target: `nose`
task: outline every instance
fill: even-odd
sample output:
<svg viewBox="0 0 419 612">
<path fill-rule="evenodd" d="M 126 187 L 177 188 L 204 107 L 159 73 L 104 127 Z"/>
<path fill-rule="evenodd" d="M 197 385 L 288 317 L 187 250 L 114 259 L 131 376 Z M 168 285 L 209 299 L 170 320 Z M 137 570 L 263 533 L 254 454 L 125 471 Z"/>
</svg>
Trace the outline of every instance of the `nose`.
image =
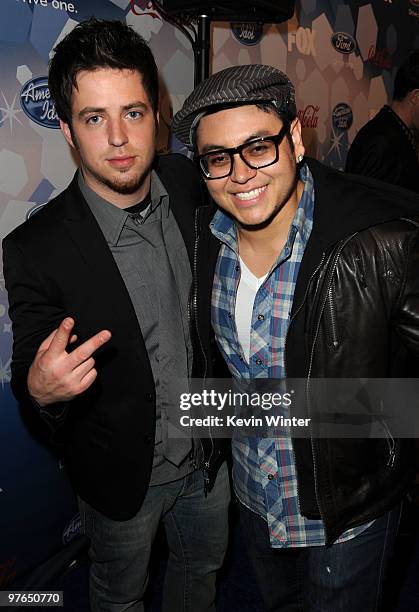
<svg viewBox="0 0 419 612">
<path fill-rule="evenodd" d="M 123 120 L 120 118 L 117 118 L 109 120 L 108 135 L 108 140 L 109 144 L 118 147 L 122 146 L 127 143 L 128 139 Z"/>
<path fill-rule="evenodd" d="M 233 166 L 230 178 L 233 182 L 241 183 L 245 183 L 256 175 L 257 170 L 249 167 L 237 153 L 233 157 Z"/>
</svg>

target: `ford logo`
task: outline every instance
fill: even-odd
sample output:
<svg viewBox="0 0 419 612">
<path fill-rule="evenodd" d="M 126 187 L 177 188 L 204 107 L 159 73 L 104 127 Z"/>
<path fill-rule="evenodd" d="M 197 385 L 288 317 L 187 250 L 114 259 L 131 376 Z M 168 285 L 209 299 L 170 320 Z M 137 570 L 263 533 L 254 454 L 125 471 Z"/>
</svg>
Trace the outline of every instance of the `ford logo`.
<svg viewBox="0 0 419 612">
<path fill-rule="evenodd" d="M 357 45 L 355 39 L 350 35 L 346 33 L 342 32 L 335 32 L 331 38 L 331 42 L 334 48 L 339 52 L 344 54 L 348 54 L 352 53 L 355 49 Z"/>
<path fill-rule="evenodd" d="M 240 43 L 248 46 L 255 45 L 259 43 L 262 37 L 263 33 L 263 24 L 257 23 L 231 23 L 231 29 L 234 36 Z"/>
<path fill-rule="evenodd" d="M 55 109 L 55 105 L 50 95 L 47 77 L 37 77 L 26 82 L 23 86 L 20 95 L 21 106 L 26 115 L 34 122 L 44 127 L 55 129 L 60 128 L 57 114 Z"/>
<path fill-rule="evenodd" d="M 351 126 L 353 122 L 353 113 L 351 108 L 348 104 L 344 103 L 338 103 L 334 108 L 332 112 L 332 120 L 335 130 L 348 130 Z"/>
</svg>

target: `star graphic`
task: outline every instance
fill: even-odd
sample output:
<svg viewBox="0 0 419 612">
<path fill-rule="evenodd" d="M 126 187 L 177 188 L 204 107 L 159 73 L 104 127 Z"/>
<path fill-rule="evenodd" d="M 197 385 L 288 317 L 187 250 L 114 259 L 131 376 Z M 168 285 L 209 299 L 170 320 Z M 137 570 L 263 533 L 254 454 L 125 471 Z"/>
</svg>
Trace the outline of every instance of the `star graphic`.
<svg viewBox="0 0 419 612">
<path fill-rule="evenodd" d="M 341 159 L 341 148 L 342 144 L 341 141 L 344 134 L 344 132 L 339 133 L 341 134 L 336 134 L 332 126 L 332 128 L 331 147 L 330 148 L 326 155 L 326 158 L 331 153 L 337 151 L 335 152 L 339 155 L 339 159 Z"/>
<path fill-rule="evenodd" d="M 5 107 L 0 107 L 0 113 L 1 111 L 0 120 L 0 125 L 8 119 L 11 133 L 13 133 L 13 121 L 17 121 L 21 125 L 23 125 L 19 118 L 17 114 L 23 110 L 15 108 L 16 99 L 17 97 L 17 93 L 15 96 L 12 103 L 9 104 L 2 90 L 1 92 L 5 105 Z"/>
<path fill-rule="evenodd" d="M 6 293 L 4 277 L 0 268 L 0 293 Z"/>
</svg>

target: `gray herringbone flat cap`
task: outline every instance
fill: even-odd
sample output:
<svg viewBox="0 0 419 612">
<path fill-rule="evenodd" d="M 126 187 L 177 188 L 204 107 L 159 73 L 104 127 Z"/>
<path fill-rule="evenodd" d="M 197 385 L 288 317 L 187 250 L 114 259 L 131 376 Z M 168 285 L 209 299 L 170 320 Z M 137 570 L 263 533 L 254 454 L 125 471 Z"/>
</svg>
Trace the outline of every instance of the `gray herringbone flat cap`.
<svg viewBox="0 0 419 612">
<path fill-rule="evenodd" d="M 294 117 L 296 113 L 295 96 L 294 86 L 285 74 L 272 66 L 255 64 L 230 67 L 214 74 L 199 84 L 186 100 L 182 108 L 173 118 L 172 129 L 177 138 L 189 147 L 193 148 L 193 133 L 200 119 L 209 109 L 213 110 L 218 105 L 248 103 L 273 102 L 278 110 Z"/>
</svg>

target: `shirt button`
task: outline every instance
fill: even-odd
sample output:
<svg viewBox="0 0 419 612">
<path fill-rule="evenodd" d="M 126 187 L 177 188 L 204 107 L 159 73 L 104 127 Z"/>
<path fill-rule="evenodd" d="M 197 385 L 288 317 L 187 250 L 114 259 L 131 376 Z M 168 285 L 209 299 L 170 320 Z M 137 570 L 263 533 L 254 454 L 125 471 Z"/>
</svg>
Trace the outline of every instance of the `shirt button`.
<svg viewBox="0 0 419 612">
<path fill-rule="evenodd" d="M 274 479 L 275 477 L 275 475 L 271 474 L 268 475 L 268 480 L 270 480 L 270 481 Z"/>
<path fill-rule="evenodd" d="M 240 266 L 238 265 L 236 265 L 235 268 L 236 271 L 240 271 Z"/>
<path fill-rule="evenodd" d="M 259 314 L 257 318 L 258 318 L 259 321 L 264 321 L 265 318 L 263 314 Z"/>
<path fill-rule="evenodd" d="M 232 318 L 232 314 L 230 313 L 228 313 L 228 318 Z"/>
<path fill-rule="evenodd" d="M 244 360 L 243 356 L 240 355 L 239 358 L 239 359 L 242 363 Z"/>
<path fill-rule="evenodd" d="M 262 360 L 260 359 L 256 359 L 255 361 L 256 365 L 260 366 L 261 364 L 262 366 Z"/>
<path fill-rule="evenodd" d="M 145 400 L 149 402 L 152 402 L 153 400 L 153 395 L 150 393 L 146 393 L 144 396 Z"/>
</svg>

